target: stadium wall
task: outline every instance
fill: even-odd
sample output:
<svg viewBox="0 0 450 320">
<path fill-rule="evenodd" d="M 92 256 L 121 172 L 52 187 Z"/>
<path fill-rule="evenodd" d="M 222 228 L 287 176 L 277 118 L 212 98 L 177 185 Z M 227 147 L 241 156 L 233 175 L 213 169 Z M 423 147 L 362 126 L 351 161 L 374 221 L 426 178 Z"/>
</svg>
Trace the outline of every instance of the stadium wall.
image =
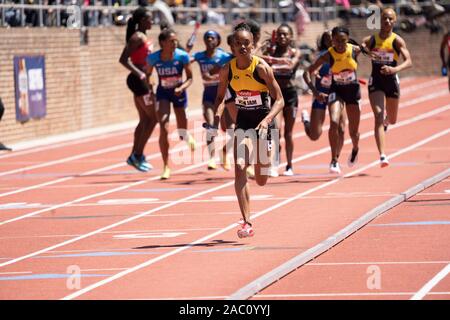
<svg viewBox="0 0 450 320">
<path fill-rule="evenodd" d="M 0 28 L 0 94 L 6 109 L 0 125 L 0 141 L 7 144 L 37 139 L 54 135 L 118 123 L 137 119 L 137 113 L 133 104 L 132 95 L 126 86 L 127 70 L 119 64 L 118 60 L 124 45 L 125 27 L 101 27 L 88 29 L 88 44 L 80 45 L 80 31 L 75 29 L 57 28 Z M 35 55 L 40 54 L 45 55 L 46 72 L 47 116 L 39 120 L 32 120 L 22 124 L 16 121 L 15 112 L 13 59 L 14 55 Z M 439 50 L 441 35 L 430 35 L 428 30 L 419 30 L 414 33 L 405 35 L 404 37 L 412 53 L 414 68 L 403 73 L 403 76 L 423 75 L 437 75 L 440 69 Z M 198 65 L 193 64 L 194 83 L 188 90 L 189 108 L 193 110 L 201 107 L 202 89 Z M 209 27 L 221 33 L 223 37 L 221 46 L 228 50 L 225 37 L 230 31 L 230 26 L 201 26 L 193 51 L 204 49 L 202 35 Z M 315 41 L 324 29 L 323 23 L 313 22 L 308 26 L 307 30 L 301 41 L 315 47 Z M 364 20 L 354 20 L 350 26 L 352 37 L 359 41 L 368 34 Z M 192 26 L 176 26 L 182 45 L 186 42 L 192 30 Z M 370 68 L 364 56 L 361 61 L 360 76 L 367 77 Z M 262 39 L 267 38 L 276 25 L 264 25 Z M 159 30 L 158 25 L 149 31 L 149 36 L 156 41 Z M 338 23 L 329 23 L 330 27 Z"/>
</svg>

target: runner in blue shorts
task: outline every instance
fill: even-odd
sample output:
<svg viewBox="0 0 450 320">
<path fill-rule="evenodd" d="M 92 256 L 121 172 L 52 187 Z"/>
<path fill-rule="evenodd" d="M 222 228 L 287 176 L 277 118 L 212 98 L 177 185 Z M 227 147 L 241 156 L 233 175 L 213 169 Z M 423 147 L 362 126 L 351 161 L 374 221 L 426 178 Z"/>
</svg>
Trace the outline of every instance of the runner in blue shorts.
<svg viewBox="0 0 450 320">
<path fill-rule="evenodd" d="M 148 56 L 149 69 L 150 75 L 155 67 L 159 80 L 159 82 L 156 93 L 158 119 L 160 124 L 161 131 L 159 141 L 161 151 L 164 164 L 163 174 L 161 175 L 161 179 L 168 179 L 170 176 L 170 169 L 168 165 L 169 157 L 169 151 L 168 132 L 170 113 L 170 105 L 173 104 L 174 110 L 176 117 L 178 131 L 181 139 L 188 142 L 190 148 L 193 152 L 195 148 L 195 139 L 187 132 L 187 119 L 186 115 L 187 101 L 186 89 L 192 84 L 192 74 L 189 55 L 184 51 L 177 48 L 178 40 L 176 33 L 170 29 L 165 29 L 160 34 L 158 38 L 161 50 L 155 52 Z M 183 69 L 186 74 L 186 80 L 183 81 Z"/>
<path fill-rule="evenodd" d="M 217 47 L 220 45 L 221 39 L 220 35 L 216 31 L 210 30 L 204 34 L 204 39 L 206 50 L 201 52 L 193 53 L 193 59 L 199 64 L 204 86 L 203 99 L 203 113 L 205 121 L 209 125 L 213 125 L 214 117 L 216 111 L 213 107 L 217 92 L 219 81 L 219 76 L 218 72 L 221 66 L 225 65 L 231 58 L 232 55 Z M 207 142 L 209 154 L 208 169 L 211 170 L 216 169 L 214 140 L 212 136 Z"/>
<path fill-rule="evenodd" d="M 325 118 L 327 106 L 327 102 L 320 102 L 317 98 L 313 98 L 311 116 L 306 110 L 302 110 L 302 120 L 306 134 L 311 140 L 315 141 L 319 139 L 322 133 L 322 129 Z M 330 105 L 329 111 L 331 122 L 338 124 L 338 130 L 329 130 L 328 135 L 330 146 L 336 149 L 336 158 L 338 159 L 343 146 L 345 130 L 345 108 L 339 115 L 339 111 L 336 105 Z M 315 88 L 319 91 L 328 96 L 332 80 L 329 63 L 323 63 L 315 77 Z M 332 44 L 331 33 L 330 31 L 325 31 L 321 36 L 318 42 L 319 57 L 327 53 Z M 311 74 L 308 72 L 304 72 L 303 77 L 306 83 L 308 83 L 308 77 L 311 78 Z M 329 168 L 332 173 L 339 173 L 339 166 Z"/>
</svg>

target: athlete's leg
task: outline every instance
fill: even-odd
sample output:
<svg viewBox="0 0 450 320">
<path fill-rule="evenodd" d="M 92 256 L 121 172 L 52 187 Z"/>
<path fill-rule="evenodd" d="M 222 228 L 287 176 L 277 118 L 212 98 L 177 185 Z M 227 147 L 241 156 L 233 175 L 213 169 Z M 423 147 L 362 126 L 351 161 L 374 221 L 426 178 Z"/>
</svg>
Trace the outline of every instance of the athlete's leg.
<svg viewBox="0 0 450 320">
<path fill-rule="evenodd" d="M 166 100 L 161 100 L 157 102 L 157 110 L 158 120 L 160 124 L 160 131 L 159 144 L 163 161 L 165 167 L 168 166 L 169 154 L 169 149 L 168 132 L 169 128 L 170 110 L 170 101 Z"/>
<path fill-rule="evenodd" d="M 232 100 L 225 103 L 225 107 L 228 111 L 230 115 L 233 122 L 236 123 L 237 113 L 237 108 L 236 108 L 234 100 Z"/>
<path fill-rule="evenodd" d="M 254 151 L 256 151 L 255 175 L 255 182 L 260 186 L 264 186 L 267 182 L 269 175 L 269 170 L 271 166 L 271 152 L 268 147 L 270 141 L 263 139 L 259 139 L 254 142 L 258 145 L 252 147 Z M 273 147 L 272 150 L 273 153 Z"/>
<path fill-rule="evenodd" d="M 387 119 L 389 124 L 395 124 L 397 121 L 398 111 L 399 103 L 399 99 L 397 98 L 387 97 L 386 100 L 386 113 Z"/>
<path fill-rule="evenodd" d="M 288 168 L 292 168 L 292 160 L 294 147 L 293 138 L 293 129 L 295 124 L 295 120 L 297 109 L 298 108 L 288 107 L 283 109 L 284 124 L 284 133 L 286 153 L 287 166 Z"/>
<path fill-rule="evenodd" d="M 308 137 L 312 140 L 315 141 L 319 139 L 322 133 L 322 129 L 323 125 L 325 119 L 326 109 L 312 108 L 311 112 L 310 121 L 306 123 L 304 121 L 305 132 Z"/>
<path fill-rule="evenodd" d="M 385 140 L 384 121 L 385 99 L 385 94 L 381 91 L 375 91 L 369 94 L 369 98 L 372 109 L 374 116 L 374 134 L 379 154 L 384 154 L 385 146 Z"/>
<path fill-rule="evenodd" d="M 228 153 L 233 147 L 234 137 L 234 133 L 233 126 L 234 128 L 234 123 L 228 110 L 228 109 L 225 108 L 223 114 L 221 118 L 221 122 L 222 130 L 226 132 L 225 135 L 225 139 L 227 139 L 227 135 L 229 134 L 230 136 L 228 140 L 226 140 L 223 146 L 222 151 L 222 156 L 221 163 L 224 169 L 228 171 L 229 169 L 230 171 L 230 163 L 228 159 Z"/>
<path fill-rule="evenodd" d="M 332 160 L 337 162 L 340 152 L 340 140 L 339 142 L 340 136 L 339 132 L 340 130 L 340 123 L 341 115 L 343 111 L 343 104 L 338 100 L 329 105 L 330 122 L 330 126 L 328 134 L 329 142 L 331 150 L 331 156 Z"/>
<path fill-rule="evenodd" d="M 214 111 L 213 105 L 207 101 L 204 101 L 203 106 L 203 114 L 205 122 L 209 124 L 209 125 L 213 125 L 214 121 L 215 109 Z M 207 140 L 207 144 L 209 156 L 210 161 L 214 161 L 215 154 L 215 150 L 214 137 L 211 137 L 211 139 Z M 215 163 L 210 162 L 208 168 L 213 169 L 215 168 Z"/>
<path fill-rule="evenodd" d="M 134 100 L 139 116 L 139 123 L 135 130 L 134 134 L 134 138 L 133 153 L 136 155 L 142 155 L 146 144 L 154 129 L 158 121 L 156 116 L 154 96 L 152 93 L 147 96 L 135 96 Z"/>
<path fill-rule="evenodd" d="M 339 120 L 338 136 L 337 149 L 337 158 L 339 158 L 342 149 L 344 144 L 345 132 L 346 123 L 346 119 L 347 117 L 345 108 L 342 108 L 341 113 Z"/>
<path fill-rule="evenodd" d="M 246 170 L 248 166 L 250 154 L 248 145 L 246 140 L 250 140 L 243 137 L 242 132 L 235 135 L 234 142 L 234 149 L 235 171 L 235 191 L 238 201 L 240 209 L 244 222 L 249 222 L 250 216 L 250 202 L 249 187 L 247 177 Z"/>
<path fill-rule="evenodd" d="M 194 152 L 196 144 L 194 139 L 189 133 L 187 129 L 188 125 L 186 113 L 186 109 L 183 107 L 178 107 L 174 106 L 174 110 L 176 117 L 177 126 L 179 135 L 181 140 L 183 140 L 188 143 L 189 146 L 192 152 L 193 150 Z"/>
<path fill-rule="evenodd" d="M 353 146 L 353 150 L 355 150 L 355 151 L 359 149 L 359 139 L 360 133 L 359 135 L 360 113 L 360 109 L 358 104 L 345 104 L 346 106 L 347 117 L 349 122 L 349 134 L 351 138 Z"/>
</svg>

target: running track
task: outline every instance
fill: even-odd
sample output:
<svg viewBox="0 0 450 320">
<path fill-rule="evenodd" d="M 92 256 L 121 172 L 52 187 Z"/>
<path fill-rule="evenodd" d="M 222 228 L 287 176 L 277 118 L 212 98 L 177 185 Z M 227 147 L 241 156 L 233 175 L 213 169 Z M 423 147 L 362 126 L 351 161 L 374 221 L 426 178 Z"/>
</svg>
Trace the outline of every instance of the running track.
<svg viewBox="0 0 450 320">
<path fill-rule="evenodd" d="M 295 128 L 294 176 L 273 178 L 262 188 L 251 182 L 252 210 L 256 235 L 249 240 L 236 237 L 236 223 L 240 216 L 234 194 L 232 173 L 221 170 L 207 171 L 205 161 L 200 161 L 204 148 L 198 148 L 195 162 L 172 164 L 172 179 L 160 182 L 161 164 L 157 141 L 158 129 L 154 133 L 145 151 L 155 169 L 148 174 L 140 173 L 125 164 L 131 145 L 132 129 L 123 130 L 0 154 L 0 299 L 370 299 L 448 299 L 450 295 L 449 207 L 450 103 L 446 80 L 442 78 L 402 78 L 402 95 L 398 123 L 390 127 L 387 134 L 387 150 L 392 166 L 379 169 L 377 151 L 372 131 L 373 119 L 367 100 L 367 89 L 363 86 L 360 156 L 358 167 L 347 168 L 345 163 L 351 148 L 347 138 L 341 158 L 342 176 L 328 175 L 329 151 L 326 129 L 318 142 L 306 140 L 300 121 Z M 172 141 L 172 156 L 188 152 L 185 144 Z M 189 128 L 201 127 L 200 114 L 193 112 Z M 301 107 L 309 106 L 311 98 L 302 96 Z M 202 129 L 195 131 L 200 146 Z M 280 174 L 286 164 L 280 163 Z"/>
</svg>

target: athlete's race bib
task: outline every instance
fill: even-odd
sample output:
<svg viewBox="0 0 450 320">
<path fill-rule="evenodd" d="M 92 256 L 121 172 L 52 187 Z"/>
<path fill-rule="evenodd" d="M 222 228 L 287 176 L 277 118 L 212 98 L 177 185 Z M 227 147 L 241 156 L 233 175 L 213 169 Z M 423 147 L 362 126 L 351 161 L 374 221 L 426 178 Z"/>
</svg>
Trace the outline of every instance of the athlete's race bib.
<svg viewBox="0 0 450 320">
<path fill-rule="evenodd" d="M 326 75 L 322 76 L 322 77 L 320 81 L 321 86 L 327 88 L 329 88 L 331 86 L 332 80 L 331 75 Z"/>
<path fill-rule="evenodd" d="M 251 91 L 243 90 L 245 91 L 240 91 L 236 93 L 235 103 L 239 108 L 246 109 L 255 109 L 255 108 L 263 105 L 261 94 L 259 91 Z"/>
<path fill-rule="evenodd" d="M 395 53 L 382 50 L 376 50 L 372 51 L 375 53 L 375 62 L 384 64 L 393 62 L 394 60 L 394 54 Z"/>
<path fill-rule="evenodd" d="M 346 70 L 338 73 L 334 73 L 333 76 L 334 81 L 339 84 L 348 84 L 356 81 L 356 74 L 354 71 L 350 70 Z"/>
<path fill-rule="evenodd" d="M 174 88 L 181 84 L 182 83 L 182 79 L 181 76 L 170 76 L 168 77 L 161 77 L 160 79 L 162 88 Z"/>
</svg>

